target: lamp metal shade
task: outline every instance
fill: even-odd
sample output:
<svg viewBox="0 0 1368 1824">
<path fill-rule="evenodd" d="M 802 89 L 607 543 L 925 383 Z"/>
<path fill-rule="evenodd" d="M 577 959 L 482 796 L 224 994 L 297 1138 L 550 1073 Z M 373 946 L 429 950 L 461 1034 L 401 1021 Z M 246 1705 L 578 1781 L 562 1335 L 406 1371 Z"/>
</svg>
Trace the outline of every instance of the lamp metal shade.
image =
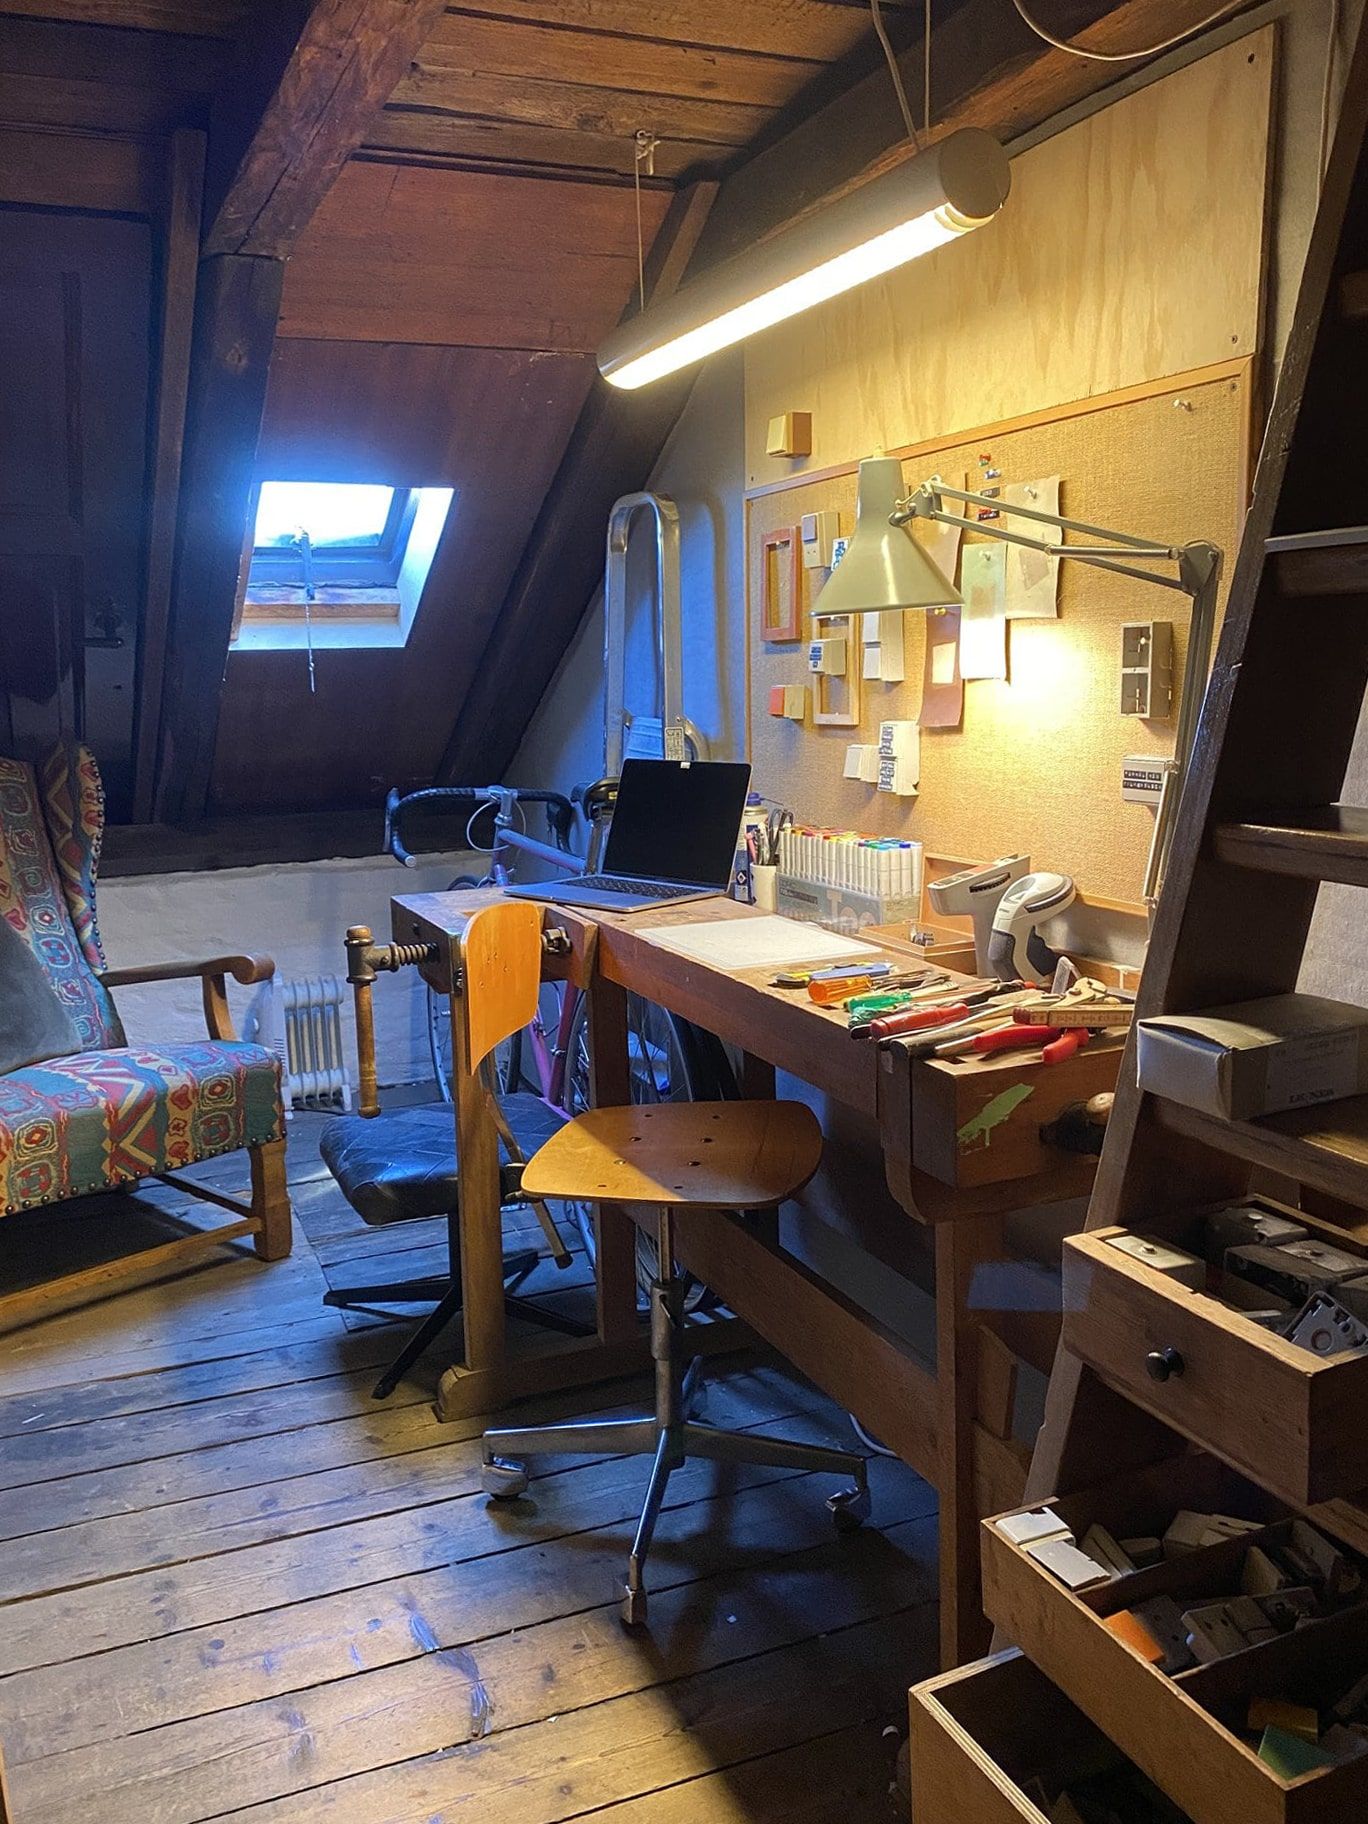
<svg viewBox="0 0 1368 1824">
<path fill-rule="evenodd" d="M 896 458 L 863 459 L 859 466 L 856 527 L 845 553 L 821 591 L 815 606 L 824 614 L 961 606 L 962 598 L 921 545 L 904 528 L 888 523 L 902 492 L 902 466 Z"/>
<path fill-rule="evenodd" d="M 598 351 L 599 370 L 615 385 L 631 389 L 651 382 L 921 255 L 991 220 L 1008 196 L 1011 168 L 1001 145 L 982 129 L 964 128 L 807 218 L 719 265 L 615 330 Z"/>
</svg>

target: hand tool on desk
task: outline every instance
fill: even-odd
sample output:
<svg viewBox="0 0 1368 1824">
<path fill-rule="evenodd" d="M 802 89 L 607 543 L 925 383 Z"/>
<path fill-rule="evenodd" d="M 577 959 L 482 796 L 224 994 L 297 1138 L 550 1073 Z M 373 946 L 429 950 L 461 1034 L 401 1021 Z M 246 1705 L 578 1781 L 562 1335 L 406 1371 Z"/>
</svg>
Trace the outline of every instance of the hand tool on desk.
<svg viewBox="0 0 1368 1824">
<path fill-rule="evenodd" d="M 1133 1019 L 1135 995 L 1131 992 L 1110 988 L 1093 978 L 1083 977 L 1074 982 L 1064 994 L 1042 996 L 1027 1003 L 1022 1010 L 1023 1017 L 1031 1022 L 1065 1028 L 1075 1026 L 1096 1030 L 1119 1030 L 1129 1025 Z"/>
<path fill-rule="evenodd" d="M 883 1042 L 897 1046 L 912 1058 L 935 1055 L 940 1049 L 942 1042 L 965 1035 L 975 1035 L 984 1031 L 1012 1025 L 1016 1023 L 1014 1014 L 1003 1004 L 987 1004 L 952 1024 L 905 1036 L 896 1036 Z"/>
<path fill-rule="evenodd" d="M 1074 1028 L 1063 1031 L 1053 1027 L 1036 1024 L 1023 1024 L 1015 1021 L 938 1045 L 935 1049 L 935 1056 L 954 1057 L 970 1053 L 988 1055 L 1007 1050 L 1041 1047 L 1043 1061 L 1048 1064 L 1058 1063 L 1073 1055 L 1086 1043 L 1089 1036 L 1084 1029 Z"/>
<path fill-rule="evenodd" d="M 847 1003 L 877 988 L 881 991 L 908 986 L 923 981 L 922 973 L 912 974 L 869 975 L 862 977 L 825 980 L 814 978 L 808 985 L 808 997 L 817 1005 L 831 1007 Z"/>
<path fill-rule="evenodd" d="M 771 986 L 787 988 L 803 988 L 815 981 L 830 981 L 871 977 L 882 980 L 893 974 L 893 964 L 885 959 L 832 966 L 815 965 L 779 971 L 770 981 Z"/>
<path fill-rule="evenodd" d="M 992 983 L 979 988 L 950 993 L 937 1000 L 924 1004 L 910 998 L 906 1008 L 874 1013 L 865 1019 L 857 1016 L 858 1001 L 850 1003 L 851 1030 L 881 1040 L 905 1035 L 964 1018 L 991 1001 L 1023 990 L 1023 984 Z M 871 1002 L 881 997 L 869 996 Z"/>
</svg>

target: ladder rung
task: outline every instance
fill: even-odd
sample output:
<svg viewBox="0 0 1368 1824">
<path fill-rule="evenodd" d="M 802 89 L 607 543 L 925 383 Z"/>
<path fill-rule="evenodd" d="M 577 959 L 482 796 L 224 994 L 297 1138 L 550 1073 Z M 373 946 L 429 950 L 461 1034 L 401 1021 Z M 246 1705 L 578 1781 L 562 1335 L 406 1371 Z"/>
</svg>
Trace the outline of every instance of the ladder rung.
<svg viewBox="0 0 1368 1824">
<path fill-rule="evenodd" d="M 1157 1096 L 1151 1098 L 1159 1124 L 1220 1152 L 1240 1158 L 1363 1209 L 1368 1209 L 1368 1096 L 1358 1096 L 1289 1111 L 1254 1122 L 1224 1120 Z"/>
<path fill-rule="evenodd" d="M 1266 550 L 1275 565 L 1279 583 L 1285 593 L 1292 596 L 1368 593 L 1368 527 L 1344 527 L 1283 535 L 1267 540 Z"/>
<path fill-rule="evenodd" d="M 1213 848 L 1217 858 L 1232 865 L 1270 873 L 1368 887 L 1368 808 L 1336 804 L 1218 825 L 1213 832 Z"/>
</svg>

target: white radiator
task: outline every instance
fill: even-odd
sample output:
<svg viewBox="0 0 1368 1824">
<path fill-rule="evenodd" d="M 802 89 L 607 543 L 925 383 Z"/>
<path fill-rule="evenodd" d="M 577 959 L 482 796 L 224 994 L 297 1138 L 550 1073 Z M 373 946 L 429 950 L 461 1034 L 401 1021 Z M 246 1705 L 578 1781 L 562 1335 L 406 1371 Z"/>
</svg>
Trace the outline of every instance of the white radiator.
<svg viewBox="0 0 1368 1824">
<path fill-rule="evenodd" d="M 289 980 L 274 979 L 268 1003 L 258 1014 L 259 1039 L 279 1055 L 284 1071 L 284 1095 L 287 1105 L 305 1108 L 350 1111 L 351 1092 L 346 1063 L 341 1013 L 347 983 L 335 974 Z"/>
</svg>

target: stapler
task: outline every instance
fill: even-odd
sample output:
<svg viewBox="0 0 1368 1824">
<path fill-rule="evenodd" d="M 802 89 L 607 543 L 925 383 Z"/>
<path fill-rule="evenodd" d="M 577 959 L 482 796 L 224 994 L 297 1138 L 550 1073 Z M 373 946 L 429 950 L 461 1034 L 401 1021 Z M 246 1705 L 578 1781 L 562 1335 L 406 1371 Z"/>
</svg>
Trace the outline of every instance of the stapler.
<svg viewBox="0 0 1368 1824">
<path fill-rule="evenodd" d="M 969 916 L 973 922 L 977 974 L 985 977 L 994 973 L 989 965 L 989 942 L 995 913 L 1004 893 L 1030 871 L 1030 857 L 1025 854 L 1014 854 L 965 869 L 927 884 L 927 892 L 933 911 L 944 916 Z"/>
</svg>

